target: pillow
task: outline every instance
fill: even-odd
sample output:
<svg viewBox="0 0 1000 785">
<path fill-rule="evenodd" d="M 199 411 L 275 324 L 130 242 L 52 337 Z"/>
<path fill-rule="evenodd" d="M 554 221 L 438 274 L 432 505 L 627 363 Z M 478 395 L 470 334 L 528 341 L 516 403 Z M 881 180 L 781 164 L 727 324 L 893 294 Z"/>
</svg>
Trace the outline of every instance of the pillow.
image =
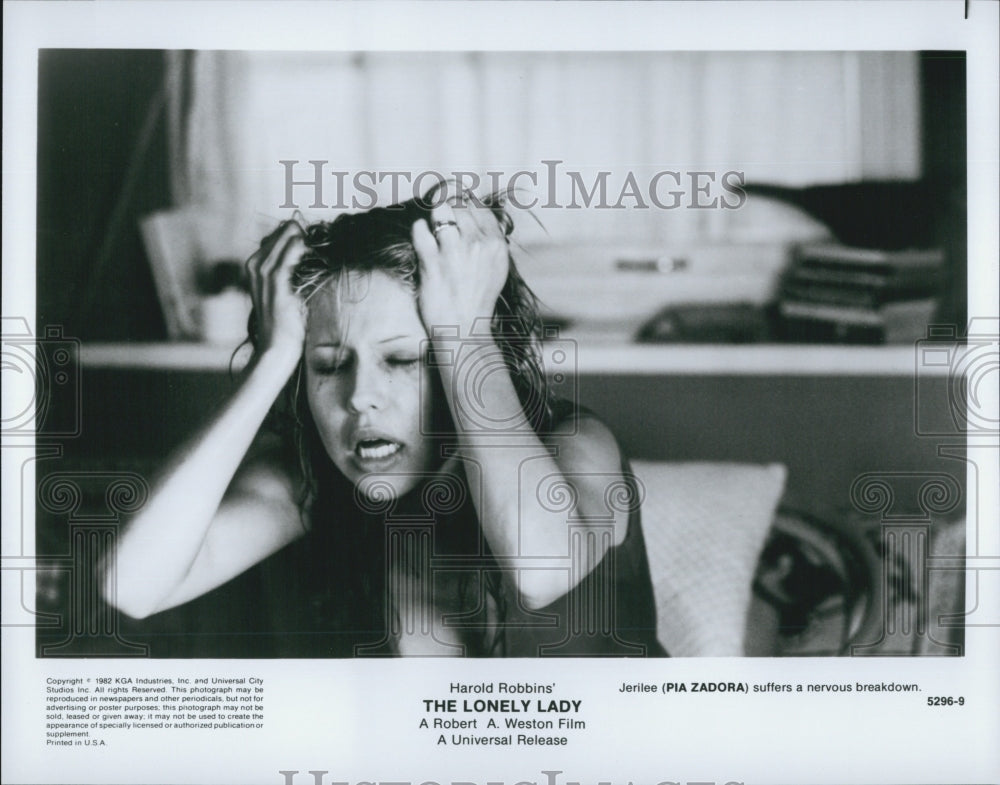
<svg viewBox="0 0 1000 785">
<path fill-rule="evenodd" d="M 728 463 L 675 463 L 632 461 L 632 470 L 644 487 L 642 519 L 657 609 L 658 637 L 671 656 L 741 656 L 753 578 L 777 505 L 785 488 L 786 468 L 781 464 L 759 465 Z"/>
</svg>

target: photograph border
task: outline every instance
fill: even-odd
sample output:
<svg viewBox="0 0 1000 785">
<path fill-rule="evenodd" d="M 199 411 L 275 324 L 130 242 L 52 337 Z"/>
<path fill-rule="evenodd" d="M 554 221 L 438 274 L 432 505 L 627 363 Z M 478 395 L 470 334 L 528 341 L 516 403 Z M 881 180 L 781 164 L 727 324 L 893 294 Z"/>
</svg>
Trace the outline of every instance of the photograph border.
<svg viewBox="0 0 1000 785">
<path fill-rule="evenodd" d="M 957 564 L 967 572 L 967 604 L 983 620 L 967 623 L 964 658 L 737 659 L 621 661 L 307 661 L 307 668 L 280 661 L 38 660 L 29 616 L 34 552 L 34 464 L 49 448 L 27 433 L 9 433 L 4 412 L 3 473 L 3 782 L 17 783 L 70 782 L 249 782 L 324 785 L 335 782 L 620 782 L 987 782 L 1000 778 L 1000 756 L 991 740 L 1000 736 L 1000 673 L 1000 595 L 995 564 L 1000 552 L 997 493 L 998 446 L 995 433 L 968 434 L 965 446 L 977 456 L 969 463 L 968 555 Z M 275 3 L 4 3 L 4 340 L 18 333 L 30 345 L 35 312 L 34 250 L 37 51 L 49 47 L 118 48 L 412 50 L 695 50 L 964 49 L 968 52 L 969 334 L 995 341 L 998 241 L 997 5 L 973 0 L 966 13 L 958 2 L 574 4 L 544 3 L 283 5 Z M 266 696 L 265 729 L 110 733 L 107 746 L 70 751 L 45 747 L 45 694 L 50 680 L 166 677 L 260 679 Z M 566 749 L 440 749 L 418 723 L 429 716 L 426 702 L 454 700 L 453 687 L 502 683 L 551 688 L 543 694 L 587 706 L 588 730 Z M 878 684 L 886 680 L 920 684 L 921 702 L 896 694 L 751 697 L 725 688 L 706 695 L 666 693 L 666 685 L 775 683 Z M 15 378 L 4 366 L 4 397 L 25 398 L 24 377 Z M 621 692 L 626 682 L 663 686 L 656 696 Z M 926 699 L 960 697 L 969 705 L 927 704 Z M 996 401 L 995 374 L 980 393 Z M 414 40 L 415 29 L 434 31 Z"/>
</svg>

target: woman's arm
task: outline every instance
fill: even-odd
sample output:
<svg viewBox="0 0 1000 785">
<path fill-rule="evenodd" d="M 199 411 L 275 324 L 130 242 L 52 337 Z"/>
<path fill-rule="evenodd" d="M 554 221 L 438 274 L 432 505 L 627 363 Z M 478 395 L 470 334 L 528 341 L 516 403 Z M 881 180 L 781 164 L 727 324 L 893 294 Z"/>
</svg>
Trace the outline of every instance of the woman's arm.
<svg viewBox="0 0 1000 785">
<path fill-rule="evenodd" d="M 252 566 L 303 533 L 292 476 L 267 455 L 241 464 L 269 409 L 295 369 L 302 351 L 304 311 L 288 285 L 288 271 L 301 249 L 301 232 L 291 223 L 270 237 L 248 263 L 259 329 L 258 346 L 264 347 L 251 363 L 238 390 L 211 422 L 171 459 L 145 506 L 125 528 L 105 569 L 104 592 L 109 601 L 129 615 L 141 618 L 197 597 Z"/>
<path fill-rule="evenodd" d="M 529 607 L 543 607 L 564 594 L 593 569 L 612 545 L 620 544 L 627 530 L 627 510 L 608 507 L 606 496 L 623 482 L 619 450 L 611 433 L 594 418 L 564 423 L 544 445 L 524 413 L 497 344 L 487 335 L 471 334 L 476 319 L 489 319 L 505 279 L 509 263 L 507 243 L 491 212 L 468 204 L 455 209 L 446 204 L 434 210 L 432 222 L 440 222 L 436 238 L 422 220 L 414 226 L 414 241 L 421 259 L 420 311 L 438 352 L 450 352 L 450 361 L 439 367 L 484 533 L 499 563 L 518 570 L 518 590 Z M 572 556 L 581 561 L 571 569 L 570 524 L 593 531 L 592 544 Z M 564 499 L 569 494 L 568 504 L 542 504 L 542 498 Z M 435 326 L 459 326 L 459 337 L 454 338 L 454 330 L 434 330 Z"/>
<path fill-rule="evenodd" d="M 106 570 L 104 591 L 109 601 L 130 616 L 141 618 L 195 598 L 230 579 L 283 546 L 302 532 L 291 481 L 268 461 L 254 461 L 236 472 L 253 438 L 289 373 L 281 357 L 263 356 L 216 419 L 173 458 L 144 507 L 120 535 L 110 569 Z"/>
</svg>

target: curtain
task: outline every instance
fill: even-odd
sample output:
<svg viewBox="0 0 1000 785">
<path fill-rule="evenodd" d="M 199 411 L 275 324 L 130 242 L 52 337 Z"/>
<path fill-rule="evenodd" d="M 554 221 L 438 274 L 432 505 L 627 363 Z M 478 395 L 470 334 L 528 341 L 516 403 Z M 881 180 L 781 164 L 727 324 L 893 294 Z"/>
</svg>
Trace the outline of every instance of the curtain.
<svg viewBox="0 0 1000 785">
<path fill-rule="evenodd" d="M 746 182 L 768 182 L 794 186 L 871 178 L 915 178 L 920 176 L 918 54 L 911 52 L 596 52 L 348 53 L 196 52 L 188 59 L 190 95 L 175 166 L 182 203 L 249 217 L 264 227 L 289 215 L 286 180 L 309 181 L 316 161 L 323 162 L 323 208 L 312 209 L 314 186 L 294 185 L 292 201 L 310 218 L 331 217 L 338 212 L 335 171 L 345 172 L 347 184 L 356 172 L 501 172 L 500 185 L 516 171 L 536 172 L 537 188 L 526 175 L 519 178 L 526 202 L 536 196 L 543 205 L 552 187 L 558 205 L 535 210 L 547 235 L 525 220 L 526 242 L 628 242 L 638 244 L 725 239 L 740 223 L 739 210 L 639 208 L 634 199 L 624 199 L 625 209 L 566 209 L 581 185 L 589 188 L 605 177 L 612 204 L 631 171 L 642 189 L 658 171 L 709 172 L 717 179 L 726 171 L 742 172 Z M 390 198 L 391 177 L 375 187 L 381 204 Z M 767 216 L 768 231 L 780 233 L 783 213 Z M 410 184 L 397 179 L 401 199 L 413 195 Z M 546 179 L 546 161 L 559 161 L 556 175 Z"/>
</svg>

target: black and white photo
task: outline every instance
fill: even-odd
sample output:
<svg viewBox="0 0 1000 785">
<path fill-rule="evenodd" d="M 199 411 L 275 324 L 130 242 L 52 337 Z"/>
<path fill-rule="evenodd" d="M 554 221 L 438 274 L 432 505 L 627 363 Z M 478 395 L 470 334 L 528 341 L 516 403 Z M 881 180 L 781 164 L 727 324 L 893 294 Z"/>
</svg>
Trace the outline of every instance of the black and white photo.
<svg viewBox="0 0 1000 785">
<path fill-rule="evenodd" d="M 996 142 L 995 9 L 973 1 L 968 11 L 921 3 L 821 4 L 828 37 L 809 24 L 804 4 L 752 4 L 774 28 L 755 39 L 717 15 L 731 4 L 642 4 L 627 22 L 608 4 L 585 4 L 563 37 L 537 23 L 569 19 L 567 4 L 396 4 L 294 9 L 286 20 L 272 4 L 205 4 L 216 22 L 248 14 L 257 25 L 192 34 L 161 4 L 66 9 L 99 29 L 60 33 L 54 7 L 4 6 L 29 42 L 9 48 L 4 133 L 4 686 L 4 736 L 23 702 L 17 746 L 39 750 L 40 766 L 10 765 L 10 781 L 360 782 L 893 781 L 988 779 L 999 762 L 976 735 L 996 725 L 996 637 L 997 472 Z M 874 733 L 920 751 L 892 763 L 860 749 Z M 652 27 L 670 20 L 690 38 L 652 43 Z M 441 39 L 406 39 L 417 19 L 441 26 Z M 179 751 L 156 767 L 138 761 L 159 744 Z M 243 760 L 220 763 L 214 749 L 246 746 Z M 508 9 L 525 42 L 493 25 Z M 697 19 L 714 23 L 718 37 L 694 32 Z M 825 744 L 802 735 L 810 724 L 830 736 Z M 845 769 L 844 748 L 863 766 Z"/>
</svg>

